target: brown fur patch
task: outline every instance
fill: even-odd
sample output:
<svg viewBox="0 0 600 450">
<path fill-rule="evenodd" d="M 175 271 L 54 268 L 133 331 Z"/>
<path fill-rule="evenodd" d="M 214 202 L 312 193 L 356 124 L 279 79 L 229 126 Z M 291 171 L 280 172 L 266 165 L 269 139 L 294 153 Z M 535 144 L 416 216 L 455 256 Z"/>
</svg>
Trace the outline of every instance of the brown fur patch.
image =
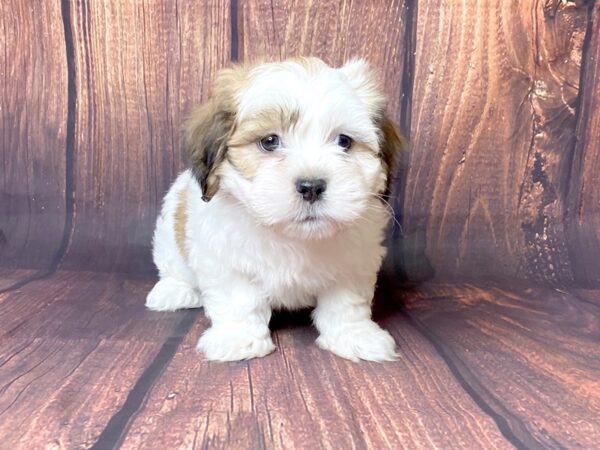
<svg viewBox="0 0 600 450">
<path fill-rule="evenodd" d="M 382 161 L 387 176 L 386 183 L 386 187 L 384 195 L 386 197 L 390 194 L 391 188 L 401 152 L 406 146 L 406 140 L 386 114 L 382 115 L 378 122 L 381 135 L 380 144 L 379 155 Z"/>
<path fill-rule="evenodd" d="M 174 231 L 176 244 L 181 254 L 184 258 L 187 258 L 186 233 L 186 228 L 188 216 L 187 211 L 187 203 L 188 187 L 186 186 L 178 192 L 178 197 L 177 204 L 174 216 Z"/>
<path fill-rule="evenodd" d="M 299 119 L 300 113 L 298 109 L 289 109 L 281 107 L 272 107 L 251 113 L 251 117 L 238 124 L 235 132 L 231 137 L 228 144 L 232 147 L 240 146 L 255 142 L 259 139 L 271 133 L 277 133 L 275 134 L 285 133 L 292 129 L 297 123 Z"/>
<path fill-rule="evenodd" d="M 260 162 L 261 155 L 258 148 L 248 148 L 246 145 L 241 147 L 230 147 L 227 156 L 227 158 L 231 165 L 247 179 L 251 179 L 256 175 Z"/>
<path fill-rule="evenodd" d="M 192 171 L 202 188 L 203 200 L 209 201 L 218 189 L 219 182 L 218 167 L 225 159 L 227 148 L 227 143 L 234 131 L 237 106 L 235 102 L 235 93 L 242 89 L 246 80 L 246 71 L 241 65 L 220 71 L 213 86 L 212 94 L 209 101 L 192 113 L 187 123 L 185 133 L 185 146 L 191 161 Z"/>
<path fill-rule="evenodd" d="M 258 168 L 262 156 L 257 146 L 258 140 L 272 133 L 279 134 L 285 133 L 292 129 L 298 122 L 300 113 L 297 109 L 289 110 L 279 107 L 272 107 L 252 114 L 250 118 L 239 123 L 236 128 L 235 132 L 228 141 L 228 146 L 227 159 L 245 178 L 250 179 L 254 177 Z"/>
<path fill-rule="evenodd" d="M 272 133 L 279 134 L 285 133 L 295 127 L 299 119 L 300 113 L 297 109 L 288 109 L 280 107 L 271 107 L 252 113 L 250 118 L 239 123 L 236 127 L 235 131 L 228 141 L 228 150 L 227 159 L 245 178 L 250 179 L 254 177 L 258 168 L 262 156 L 257 146 L 258 140 Z"/>
</svg>

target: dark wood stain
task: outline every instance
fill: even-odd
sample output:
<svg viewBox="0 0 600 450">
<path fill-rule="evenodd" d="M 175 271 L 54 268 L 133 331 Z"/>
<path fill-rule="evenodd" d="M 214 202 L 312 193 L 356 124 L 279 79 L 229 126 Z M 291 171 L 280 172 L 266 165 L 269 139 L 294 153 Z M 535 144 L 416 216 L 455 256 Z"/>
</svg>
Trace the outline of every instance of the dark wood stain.
<svg viewBox="0 0 600 450">
<path fill-rule="evenodd" d="M 600 264 L 598 260 L 600 256 L 600 189 L 598 185 L 600 169 L 600 3 L 588 2 L 590 11 L 588 28 L 582 58 L 581 90 L 576 133 L 575 147 L 569 183 L 568 208 L 566 220 L 568 233 L 568 241 L 575 281 L 579 284 L 590 286 L 600 286 Z"/>
<path fill-rule="evenodd" d="M 175 328 L 172 333 L 163 344 L 159 351 L 154 358 L 146 367 L 129 393 L 126 400 L 119 410 L 113 415 L 100 435 L 95 443 L 90 448 L 95 450 L 106 449 L 112 449 L 119 445 L 127 432 L 132 418 L 137 413 L 147 394 L 152 387 L 157 378 L 169 363 L 184 337 L 188 332 L 194 322 L 198 311 L 187 311 Z"/>
</svg>

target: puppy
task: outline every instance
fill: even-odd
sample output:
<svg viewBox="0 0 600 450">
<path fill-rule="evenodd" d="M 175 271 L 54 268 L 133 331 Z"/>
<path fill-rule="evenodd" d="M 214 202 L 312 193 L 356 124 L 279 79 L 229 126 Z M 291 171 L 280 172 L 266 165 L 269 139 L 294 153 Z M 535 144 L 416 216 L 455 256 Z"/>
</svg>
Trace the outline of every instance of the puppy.
<svg viewBox="0 0 600 450">
<path fill-rule="evenodd" d="M 197 347 L 209 360 L 230 361 L 265 356 L 275 349 L 268 327 L 272 309 L 315 307 L 312 317 L 319 334 L 317 345 L 349 360 L 387 361 L 396 358 L 394 338 L 371 320 L 371 305 L 378 271 L 385 253 L 382 241 L 390 213 L 384 199 L 402 140 L 385 113 L 386 100 L 371 70 L 363 60 L 352 60 L 340 68 L 332 68 L 317 58 L 302 58 L 291 61 L 225 69 L 218 75 L 209 101 L 192 114 L 186 128 L 185 144 L 192 167 L 180 175 L 167 193 L 155 230 L 153 256 L 161 278 L 148 295 L 146 305 L 151 310 L 166 311 L 203 306 L 212 326 L 203 333 Z"/>
</svg>

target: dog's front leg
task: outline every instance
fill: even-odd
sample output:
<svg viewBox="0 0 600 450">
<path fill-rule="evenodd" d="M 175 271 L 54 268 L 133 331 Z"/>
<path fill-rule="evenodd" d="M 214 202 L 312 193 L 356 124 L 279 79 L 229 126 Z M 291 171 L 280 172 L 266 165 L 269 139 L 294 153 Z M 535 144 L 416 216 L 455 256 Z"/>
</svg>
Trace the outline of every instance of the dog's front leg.
<svg viewBox="0 0 600 450">
<path fill-rule="evenodd" d="M 320 334 L 316 342 L 318 346 L 353 361 L 364 360 L 378 361 L 393 360 L 397 357 L 395 350 L 395 343 L 391 335 L 386 331 L 380 328 L 371 318 L 371 296 L 360 295 L 352 289 L 344 287 L 335 287 L 321 294 L 317 300 L 317 305 L 313 313 L 313 321 Z"/>
<path fill-rule="evenodd" d="M 266 297 L 248 281 L 241 277 L 233 277 L 225 283 L 221 283 L 218 287 L 203 289 L 203 296 L 206 315 L 210 318 L 212 326 L 203 333 L 196 348 L 205 354 L 208 359 L 220 361 L 235 361 L 264 356 L 272 352 L 275 348 L 268 325 L 271 315 L 271 309 Z"/>
</svg>

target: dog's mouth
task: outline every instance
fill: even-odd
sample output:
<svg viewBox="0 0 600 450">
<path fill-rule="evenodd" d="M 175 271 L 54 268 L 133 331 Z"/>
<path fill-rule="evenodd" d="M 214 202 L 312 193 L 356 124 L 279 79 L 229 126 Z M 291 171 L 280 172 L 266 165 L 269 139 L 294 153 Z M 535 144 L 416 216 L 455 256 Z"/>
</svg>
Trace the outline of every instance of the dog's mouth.
<svg viewBox="0 0 600 450">
<path fill-rule="evenodd" d="M 315 215 L 306 215 L 298 220 L 299 223 L 306 223 L 317 222 L 321 220 L 322 219 Z"/>
</svg>

